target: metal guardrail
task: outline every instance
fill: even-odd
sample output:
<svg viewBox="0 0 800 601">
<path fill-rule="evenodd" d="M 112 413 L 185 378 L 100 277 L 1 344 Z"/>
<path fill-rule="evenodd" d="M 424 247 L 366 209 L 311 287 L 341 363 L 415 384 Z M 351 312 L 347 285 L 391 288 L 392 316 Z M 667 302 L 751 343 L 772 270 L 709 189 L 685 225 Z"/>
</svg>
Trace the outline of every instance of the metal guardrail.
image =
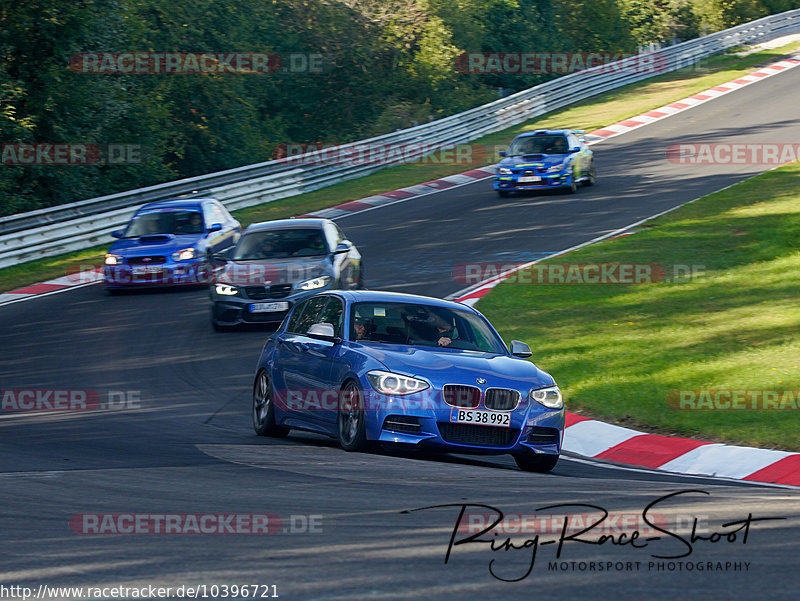
<svg viewBox="0 0 800 601">
<path fill-rule="evenodd" d="M 366 175 L 391 165 L 384 163 L 351 164 L 345 161 L 324 162 L 324 150 L 302 155 L 303 164 L 298 164 L 298 157 L 274 160 L 201 176 L 0 218 L 0 268 L 36 259 L 91 247 L 108 240 L 108 234 L 126 223 L 138 207 L 145 203 L 198 191 L 221 200 L 230 211 L 293 196 Z M 415 127 L 339 146 L 336 151 L 356 150 L 360 147 L 421 145 L 429 150 L 468 142 L 607 91 L 664 73 L 690 67 L 702 59 L 730 48 L 762 41 L 800 30 L 800 8 L 761 19 L 643 55 L 639 64 L 652 64 L 651 69 L 629 69 L 620 61 L 569 74 L 470 110 Z"/>
</svg>

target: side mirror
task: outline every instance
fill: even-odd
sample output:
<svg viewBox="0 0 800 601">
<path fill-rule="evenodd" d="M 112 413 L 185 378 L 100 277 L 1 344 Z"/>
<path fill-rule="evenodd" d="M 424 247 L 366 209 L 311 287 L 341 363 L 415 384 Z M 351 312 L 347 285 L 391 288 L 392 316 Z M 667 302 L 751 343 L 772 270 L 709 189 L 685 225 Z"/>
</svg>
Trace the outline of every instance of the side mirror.
<svg viewBox="0 0 800 601">
<path fill-rule="evenodd" d="M 342 254 L 346 253 L 350 251 L 352 247 L 350 243 L 346 241 L 343 241 L 338 244 L 332 254 Z"/>
<path fill-rule="evenodd" d="M 224 263 L 228 261 L 229 257 L 229 253 L 230 249 L 214 253 L 211 256 L 211 261 L 219 263 Z"/>
<path fill-rule="evenodd" d="M 213 223 L 208 230 L 208 233 L 212 233 L 214 232 L 221 231 L 223 226 L 219 223 Z"/>
<path fill-rule="evenodd" d="M 570 149 L 570 153 L 576 153 L 581 151 L 581 148 L 579 147 L 575 147 Z"/>
<path fill-rule="evenodd" d="M 114 238 L 119 239 L 123 238 L 124 234 L 124 230 L 113 230 L 110 235 Z"/>
<path fill-rule="evenodd" d="M 341 339 L 335 336 L 334 328 L 332 324 L 324 322 L 312 324 L 309 329 L 306 336 L 317 339 L 330 342 L 337 343 L 341 342 Z"/>
<path fill-rule="evenodd" d="M 510 350 L 512 355 L 517 357 L 526 358 L 531 357 L 532 353 L 529 345 L 523 342 L 516 340 L 512 340 L 510 344 Z"/>
<path fill-rule="evenodd" d="M 507 152 L 505 151 L 499 151 L 499 153 L 498 153 L 500 157 L 505 157 L 507 156 Z"/>
</svg>

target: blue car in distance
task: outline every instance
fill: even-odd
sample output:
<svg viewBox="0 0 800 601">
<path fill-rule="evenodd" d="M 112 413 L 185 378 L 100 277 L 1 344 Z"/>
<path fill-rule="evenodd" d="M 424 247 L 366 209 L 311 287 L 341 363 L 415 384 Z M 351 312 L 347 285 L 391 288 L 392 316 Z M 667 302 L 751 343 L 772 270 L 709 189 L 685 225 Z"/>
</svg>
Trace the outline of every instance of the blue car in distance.
<svg viewBox="0 0 800 601">
<path fill-rule="evenodd" d="M 292 429 L 307 430 L 337 438 L 346 451 L 364 451 L 377 443 L 413 445 L 457 453 L 512 454 L 522 470 L 548 473 L 557 463 L 562 445 L 565 414 L 561 393 L 553 378 L 526 359 L 531 353 L 527 344 L 514 340 L 507 346 L 487 320 L 476 310 L 464 304 L 421 296 L 366 290 L 342 290 L 321 292 L 294 306 L 276 332 L 268 339 L 258 361 L 253 388 L 252 414 L 255 431 L 262 436 L 283 437 Z"/>
<path fill-rule="evenodd" d="M 500 197 L 508 197 L 513 191 L 560 189 L 575 194 L 579 183 L 589 186 L 594 185 L 596 176 L 593 154 L 583 138 L 583 130 L 539 130 L 521 134 L 514 139 L 507 150 L 500 153 L 502 159 L 497 166 L 496 174 L 493 180 L 493 188 Z"/>
<path fill-rule="evenodd" d="M 235 220 L 220 202 L 212 198 L 189 198 L 158 201 L 142 206 L 134 215 L 124 229 L 111 232 L 116 239 L 105 256 L 104 272 L 105 288 L 111 292 L 140 287 L 191 284 L 207 284 L 214 279 L 211 255 L 227 250 L 237 242 L 241 229 L 239 222 Z"/>
</svg>

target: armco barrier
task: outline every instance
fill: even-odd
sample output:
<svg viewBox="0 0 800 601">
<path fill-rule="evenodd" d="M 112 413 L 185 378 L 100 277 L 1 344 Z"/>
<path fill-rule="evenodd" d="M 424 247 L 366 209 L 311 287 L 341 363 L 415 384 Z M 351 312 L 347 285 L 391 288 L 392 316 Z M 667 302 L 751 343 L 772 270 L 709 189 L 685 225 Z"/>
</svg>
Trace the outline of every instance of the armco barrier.
<svg viewBox="0 0 800 601">
<path fill-rule="evenodd" d="M 147 202 L 195 192 L 215 196 L 232 210 L 289 197 L 369 174 L 387 166 L 372 164 L 353 165 L 345 162 L 323 163 L 319 151 L 304 155 L 306 164 L 298 165 L 296 159 L 280 159 L 121 193 L 0 218 L 0 268 L 35 259 L 90 247 L 108 240 L 108 233 L 124 224 L 138 207 Z M 434 148 L 467 143 L 489 133 L 495 132 L 601 93 L 663 73 L 689 67 L 701 59 L 733 47 L 762 41 L 800 30 L 800 8 L 761 19 L 660 50 L 655 55 L 657 67 L 653 71 L 629 69 L 614 70 L 614 63 L 566 75 L 471 110 L 415 127 L 340 146 L 341 150 L 354 149 L 360 146 L 423 145 Z"/>
</svg>

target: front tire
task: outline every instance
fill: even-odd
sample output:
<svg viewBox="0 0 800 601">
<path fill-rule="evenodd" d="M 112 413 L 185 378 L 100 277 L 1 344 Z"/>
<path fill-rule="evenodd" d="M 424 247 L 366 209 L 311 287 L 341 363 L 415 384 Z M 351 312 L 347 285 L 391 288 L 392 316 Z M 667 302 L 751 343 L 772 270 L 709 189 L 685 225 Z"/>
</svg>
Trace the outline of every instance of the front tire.
<svg viewBox="0 0 800 601">
<path fill-rule="evenodd" d="M 216 319 L 212 317 L 210 322 L 214 331 L 219 332 L 230 332 L 237 328 L 236 326 L 226 325 L 220 324 Z"/>
<path fill-rule="evenodd" d="M 497 194 L 500 198 L 506 198 L 510 196 L 510 191 L 506 190 L 496 190 Z"/>
<path fill-rule="evenodd" d="M 284 437 L 289 433 L 290 429 L 276 425 L 274 411 L 274 405 L 272 397 L 272 389 L 266 371 L 262 369 L 259 371 L 254 383 L 253 394 L 253 409 L 252 413 L 254 429 L 259 436 L 266 436 L 280 438 Z"/>
<path fill-rule="evenodd" d="M 365 414 L 363 404 L 363 394 L 352 380 L 344 385 L 339 394 L 339 407 L 337 419 L 337 429 L 339 442 L 344 450 L 352 452 L 363 452 L 369 450 L 369 443 L 366 436 Z"/>
<path fill-rule="evenodd" d="M 366 289 L 366 286 L 364 278 L 364 269 L 363 262 L 359 264 L 358 279 L 355 288 L 358 290 L 362 290 Z"/>
<path fill-rule="evenodd" d="M 529 472 L 544 473 L 550 472 L 557 464 L 559 457 L 558 455 L 540 455 L 532 452 L 514 456 L 515 461 L 520 470 Z"/>
<path fill-rule="evenodd" d="M 571 176 L 570 183 L 566 188 L 566 192 L 569 194 L 574 194 L 576 193 L 578 188 L 575 175 L 575 171 L 573 169 Z"/>
</svg>

